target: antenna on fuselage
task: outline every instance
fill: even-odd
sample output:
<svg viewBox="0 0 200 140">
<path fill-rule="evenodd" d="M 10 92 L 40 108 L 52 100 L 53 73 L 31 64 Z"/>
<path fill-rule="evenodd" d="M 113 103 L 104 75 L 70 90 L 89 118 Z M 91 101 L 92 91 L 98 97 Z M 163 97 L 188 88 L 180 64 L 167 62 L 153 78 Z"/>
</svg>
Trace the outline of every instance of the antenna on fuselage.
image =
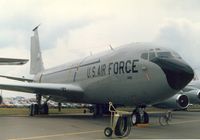
<svg viewBox="0 0 200 140">
<path fill-rule="evenodd" d="M 111 44 L 109 46 L 111 50 L 115 50 L 114 49 Z"/>
</svg>

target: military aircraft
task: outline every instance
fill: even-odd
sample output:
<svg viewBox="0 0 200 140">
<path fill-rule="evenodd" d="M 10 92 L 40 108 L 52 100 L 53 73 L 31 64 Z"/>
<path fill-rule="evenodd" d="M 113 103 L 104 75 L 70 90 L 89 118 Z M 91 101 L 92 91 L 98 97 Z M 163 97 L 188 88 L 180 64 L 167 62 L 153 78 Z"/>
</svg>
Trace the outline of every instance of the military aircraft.
<svg viewBox="0 0 200 140">
<path fill-rule="evenodd" d="M 186 95 L 186 97 L 187 95 L 191 104 L 200 104 L 200 80 L 194 80 L 190 82 L 182 91 L 182 93 Z"/>
<path fill-rule="evenodd" d="M 34 34 L 31 38 L 31 64 L 30 73 L 36 76 L 28 82 L 12 84 L 0 83 L 0 89 L 32 93 L 36 94 L 38 105 L 32 105 L 32 110 L 31 108 L 32 115 L 40 113 L 41 109 L 44 113 L 48 114 L 48 108 L 47 104 L 41 105 L 41 96 L 47 97 L 47 101 L 50 99 L 59 102 L 65 102 L 86 103 L 95 105 L 94 111 L 97 116 L 101 114 L 107 109 L 108 111 L 108 103 L 111 102 L 115 106 L 130 106 L 135 107 L 132 116 L 132 121 L 134 124 L 136 118 L 141 121 L 139 122 L 148 123 L 148 115 L 144 109 L 147 105 L 151 105 L 172 97 L 174 95 L 186 86 L 192 79 L 194 75 L 193 69 L 174 51 L 152 43 L 133 43 L 121 46 L 117 48 L 104 52 L 86 57 L 76 61 L 58 66 L 53 68 L 47 69 L 44 68 L 40 49 L 38 31 L 38 26 L 33 30 Z M 140 114 L 142 110 L 143 115 Z"/>
<path fill-rule="evenodd" d="M 191 104 L 200 104 L 200 81 L 198 80 L 192 80 L 188 85 L 176 94 L 168 99 L 155 104 L 153 106 L 160 108 L 171 109 L 171 110 L 182 109 L 187 109 L 187 107 Z"/>
<path fill-rule="evenodd" d="M 28 59 L 23 59 L 9 58 L 0 58 L 0 65 L 22 65 L 27 63 L 28 61 Z M 0 97 L 0 102 L 1 104 L 3 100 L 1 94 Z"/>
<path fill-rule="evenodd" d="M 158 103 L 151 105 L 154 107 L 158 108 L 165 109 L 165 116 L 163 113 L 160 117 L 159 115 L 159 121 L 161 125 L 165 125 L 168 124 L 168 121 L 172 120 L 172 111 L 177 110 L 188 110 L 186 109 L 190 106 L 188 105 L 200 104 L 200 81 L 198 80 L 192 80 L 188 85 L 176 94 L 173 96 L 165 100 Z"/>
</svg>

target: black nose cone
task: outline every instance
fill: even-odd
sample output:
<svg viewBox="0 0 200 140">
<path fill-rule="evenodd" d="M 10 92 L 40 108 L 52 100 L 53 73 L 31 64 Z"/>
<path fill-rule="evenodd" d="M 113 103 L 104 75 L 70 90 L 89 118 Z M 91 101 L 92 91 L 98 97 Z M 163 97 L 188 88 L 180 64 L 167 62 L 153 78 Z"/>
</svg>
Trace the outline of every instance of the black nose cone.
<svg viewBox="0 0 200 140">
<path fill-rule="evenodd" d="M 189 65 L 182 61 L 175 59 L 157 58 L 152 59 L 154 60 L 150 60 L 154 63 L 160 66 L 162 70 L 163 70 L 165 74 L 169 85 L 172 89 L 179 90 L 183 89 L 193 78 L 194 74 L 193 70 Z"/>
</svg>

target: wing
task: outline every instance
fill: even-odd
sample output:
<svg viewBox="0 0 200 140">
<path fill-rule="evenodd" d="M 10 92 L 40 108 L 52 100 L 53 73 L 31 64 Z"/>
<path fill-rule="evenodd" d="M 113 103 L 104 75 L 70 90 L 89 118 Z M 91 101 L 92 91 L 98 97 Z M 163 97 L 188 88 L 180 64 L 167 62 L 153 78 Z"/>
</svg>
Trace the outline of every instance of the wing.
<svg viewBox="0 0 200 140">
<path fill-rule="evenodd" d="M 0 58 L 0 65 L 22 65 L 28 62 L 28 59 L 21 59 L 7 58 Z"/>
<path fill-rule="evenodd" d="M 200 80 L 194 80 L 196 81 L 191 81 L 183 90 L 182 88 L 183 92 L 188 92 L 192 90 L 195 90 L 200 89 Z"/>
<path fill-rule="evenodd" d="M 182 89 L 183 92 L 187 92 L 198 89 L 199 88 L 194 87 L 190 85 L 187 85 L 186 87 Z"/>
<path fill-rule="evenodd" d="M 0 84 L 0 89 L 15 91 L 25 92 L 30 93 L 34 93 L 44 95 L 48 95 L 59 96 L 63 97 L 63 96 L 67 98 L 82 98 L 84 93 L 82 88 L 77 85 L 67 84 L 63 84 L 45 83 L 20 83 L 18 84 Z"/>
</svg>

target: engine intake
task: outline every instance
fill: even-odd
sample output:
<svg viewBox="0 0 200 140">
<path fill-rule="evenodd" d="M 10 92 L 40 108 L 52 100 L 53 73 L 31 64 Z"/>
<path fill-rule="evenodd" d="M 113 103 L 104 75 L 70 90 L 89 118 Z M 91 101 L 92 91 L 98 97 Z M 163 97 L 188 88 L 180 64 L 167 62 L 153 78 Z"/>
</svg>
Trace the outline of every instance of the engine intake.
<svg viewBox="0 0 200 140">
<path fill-rule="evenodd" d="M 188 106 L 189 102 L 189 100 L 187 96 L 185 95 L 180 95 L 177 99 L 177 105 L 181 108 L 186 108 Z"/>
<path fill-rule="evenodd" d="M 168 99 L 157 104 L 152 105 L 159 108 L 175 109 L 185 109 L 187 108 L 189 104 L 189 100 L 187 96 L 183 94 L 177 94 Z"/>
</svg>

